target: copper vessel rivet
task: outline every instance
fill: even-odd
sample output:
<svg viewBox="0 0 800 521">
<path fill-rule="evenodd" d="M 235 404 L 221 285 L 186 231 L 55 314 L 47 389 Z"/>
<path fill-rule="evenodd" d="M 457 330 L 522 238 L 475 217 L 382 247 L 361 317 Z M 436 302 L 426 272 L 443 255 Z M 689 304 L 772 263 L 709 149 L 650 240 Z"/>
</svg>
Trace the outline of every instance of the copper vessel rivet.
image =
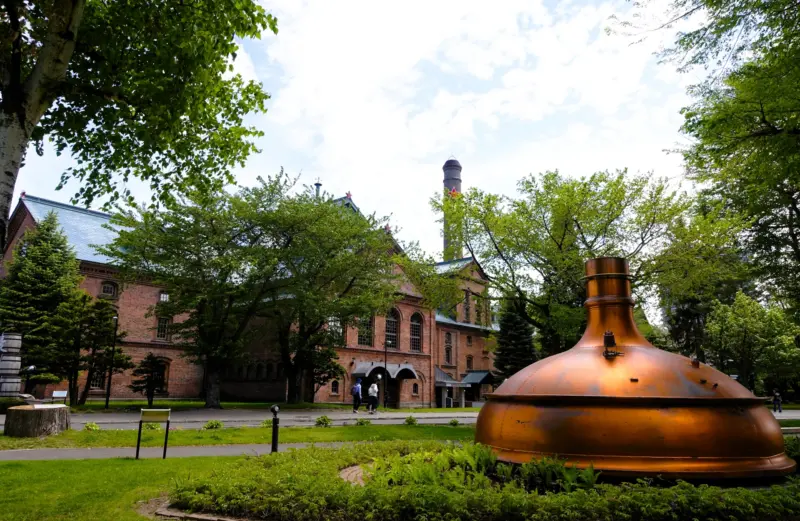
<svg viewBox="0 0 800 521">
<path fill-rule="evenodd" d="M 477 420 L 476 441 L 492 447 L 501 461 L 519 463 L 554 455 L 581 469 L 591 465 L 606 475 L 633 477 L 661 475 L 676 478 L 743 478 L 787 475 L 795 471 L 796 463 L 786 455 L 780 425 L 765 404 L 767 399 L 757 397 L 739 383 L 707 364 L 655 348 L 641 334 L 634 323 L 629 270 L 626 259 L 605 257 L 586 261 L 587 324 L 584 335 L 572 349 L 534 363 L 505 380 L 487 399 Z M 624 376 L 635 372 L 639 377 Z M 630 387 L 641 379 L 644 383 Z"/>
</svg>

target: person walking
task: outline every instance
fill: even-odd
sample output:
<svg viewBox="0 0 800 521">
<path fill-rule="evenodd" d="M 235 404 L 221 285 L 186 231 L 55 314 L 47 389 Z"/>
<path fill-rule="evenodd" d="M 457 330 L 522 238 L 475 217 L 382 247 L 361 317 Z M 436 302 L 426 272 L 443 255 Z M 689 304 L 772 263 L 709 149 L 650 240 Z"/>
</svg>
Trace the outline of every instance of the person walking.
<svg viewBox="0 0 800 521">
<path fill-rule="evenodd" d="M 378 387 L 377 382 L 373 381 L 368 390 L 368 395 L 369 401 L 368 406 L 370 414 L 375 414 L 377 409 L 378 399 Z"/>
<path fill-rule="evenodd" d="M 782 414 L 782 401 L 781 396 L 778 390 L 774 388 L 773 395 L 773 412 L 781 412 Z"/>
<path fill-rule="evenodd" d="M 357 378 L 355 385 L 351 388 L 351 394 L 353 398 L 353 413 L 358 413 L 358 409 L 362 403 L 362 399 L 361 378 Z"/>
</svg>

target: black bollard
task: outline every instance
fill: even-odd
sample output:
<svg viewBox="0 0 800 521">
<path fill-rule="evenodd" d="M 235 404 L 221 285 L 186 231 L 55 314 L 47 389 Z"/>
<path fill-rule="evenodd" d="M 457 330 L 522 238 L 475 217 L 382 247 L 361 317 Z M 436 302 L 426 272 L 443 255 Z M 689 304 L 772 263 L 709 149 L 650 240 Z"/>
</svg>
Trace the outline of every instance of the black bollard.
<svg viewBox="0 0 800 521">
<path fill-rule="evenodd" d="M 271 453 L 278 453 L 279 428 L 279 419 L 278 417 L 279 407 L 276 403 L 270 409 L 273 414 L 272 433 L 272 440 Z"/>
</svg>

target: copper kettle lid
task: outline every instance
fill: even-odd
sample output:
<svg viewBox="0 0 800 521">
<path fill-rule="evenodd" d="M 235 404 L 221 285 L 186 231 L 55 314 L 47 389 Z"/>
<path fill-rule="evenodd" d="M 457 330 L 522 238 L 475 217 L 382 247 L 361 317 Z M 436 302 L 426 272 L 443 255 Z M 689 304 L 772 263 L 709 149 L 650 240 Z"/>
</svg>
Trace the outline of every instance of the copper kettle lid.
<svg viewBox="0 0 800 521">
<path fill-rule="evenodd" d="M 590 465 L 610 475 L 633 476 L 659 475 L 686 478 L 731 478 L 784 475 L 793 472 L 797 464 L 785 455 L 781 428 L 762 400 L 720 371 L 680 355 L 657 349 L 642 336 L 634 322 L 630 275 L 626 259 L 600 258 L 586 262 L 587 328 L 574 348 L 531 365 L 508 378 L 488 399 L 479 413 L 475 440 L 493 448 L 501 460 L 520 463 L 547 456 L 557 456 L 582 468 Z"/>
</svg>

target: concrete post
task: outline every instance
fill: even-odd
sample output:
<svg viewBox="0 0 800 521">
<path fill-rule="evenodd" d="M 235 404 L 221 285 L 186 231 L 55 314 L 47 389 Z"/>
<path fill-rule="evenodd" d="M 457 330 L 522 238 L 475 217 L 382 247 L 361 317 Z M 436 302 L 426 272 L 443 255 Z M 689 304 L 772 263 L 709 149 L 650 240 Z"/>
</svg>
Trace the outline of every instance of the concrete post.
<svg viewBox="0 0 800 521">
<path fill-rule="evenodd" d="M 459 388 L 460 402 L 460 407 L 463 408 L 465 407 L 465 388 Z"/>
<path fill-rule="evenodd" d="M 20 373 L 21 365 L 21 358 L 20 354 L 21 344 L 21 335 L 16 333 L 5 333 L 0 336 L 0 348 L 2 348 L 2 352 L 0 352 L 0 398 L 14 398 L 18 397 L 20 393 L 21 381 Z"/>
</svg>

